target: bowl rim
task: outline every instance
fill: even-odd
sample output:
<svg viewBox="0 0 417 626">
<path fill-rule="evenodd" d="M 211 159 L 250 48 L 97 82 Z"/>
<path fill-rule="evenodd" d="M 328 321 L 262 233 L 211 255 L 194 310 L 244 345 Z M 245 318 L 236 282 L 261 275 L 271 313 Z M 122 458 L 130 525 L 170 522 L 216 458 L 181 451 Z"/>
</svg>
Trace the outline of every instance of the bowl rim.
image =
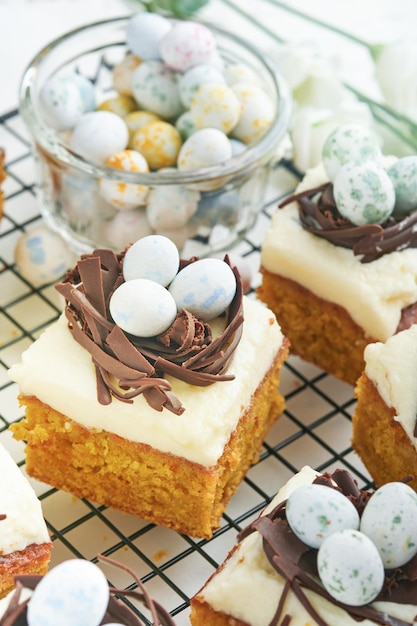
<svg viewBox="0 0 417 626">
<path fill-rule="evenodd" d="M 52 40 L 40 49 L 28 63 L 20 81 L 19 92 L 19 106 L 21 115 L 37 147 L 47 154 L 49 159 L 62 168 L 70 167 L 81 173 L 101 179 L 120 180 L 130 183 L 154 185 L 185 184 L 197 183 L 203 180 L 208 181 L 238 174 L 246 175 L 258 166 L 259 160 L 275 150 L 289 128 L 292 111 L 292 97 L 289 87 L 279 71 L 278 67 L 269 55 L 242 37 L 206 20 L 192 20 L 204 25 L 213 30 L 214 34 L 230 40 L 247 50 L 261 63 L 272 83 L 277 98 L 275 115 L 271 125 L 261 138 L 241 153 L 218 164 L 184 172 L 167 168 L 145 173 L 129 172 L 89 161 L 71 150 L 59 136 L 56 130 L 48 126 L 34 105 L 34 92 L 39 69 L 46 56 L 68 40 L 93 28 L 104 28 L 108 25 L 126 22 L 136 14 L 132 14 L 91 22 L 73 29 Z M 172 22 L 185 21 L 178 18 L 169 18 Z M 86 52 L 94 52 L 94 47 Z"/>
</svg>

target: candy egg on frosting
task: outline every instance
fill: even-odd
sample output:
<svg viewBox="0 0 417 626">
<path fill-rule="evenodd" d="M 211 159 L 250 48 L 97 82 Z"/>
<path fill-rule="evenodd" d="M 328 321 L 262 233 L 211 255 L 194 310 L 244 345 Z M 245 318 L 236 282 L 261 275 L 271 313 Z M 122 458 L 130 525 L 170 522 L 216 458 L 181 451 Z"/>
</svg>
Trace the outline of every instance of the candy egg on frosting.
<svg viewBox="0 0 417 626">
<path fill-rule="evenodd" d="M 126 182 L 117 180 L 107 179 L 101 179 L 99 185 L 100 195 L 115 208 L 122 209 L 131 209 L 145 203 L 149 189 L 147 185 Z M 149 172 L 149 168 L 146 159 L 138 152 L 126 149 L 116 153 L 106 160 L 105 164 L 110 167 L 127 172 L 145 173 Z"/>
<path fill-rule="evenodd" d="M 168 167 L 175 165 L 177 161 L 178 154 L 182 144 L 182 138 L 176 127 L 162 120 L 150 122 L 135 132 L 131 142 L 134 149 L 139 151 L 145 158 L 149 166 L 153 170 Z"/>
<path fill-rule="evenodd" d="M 202 24 L 190 21 L 178 21 L 172 28 L 162 39 L 159 46 L 161 57 L 166 64 L 173 69 L 179 71 L 184 72 L 191 67 L 209 62 L 216 49 L 216 43 L 213 35 L 209 28 Z"/>
<path fill-rule="evenodd" d="M 312 548 L 319 548 L 327 537 L 334 533 L 344 529 L 359 529 L 359 515 L 357 510 L 349 499 L 337 490 L 323 485 L 311 484 L 300 487 L 289 495 L 286 505 L 286 516 L 289 525 L 298 538 Z"/>
<path fill-rule="evenodd" d="M 360 530 L 371 539 L 376 546 L 386 569 L 393 569 L 401 566 L 408 562 L 417 552 L 417 494 L 411 487 L 404 483 L 398 482 L 390 482 L 376 490 L 365 506 L 361 519 Z"/>
<path fill-rule="evenodd" d="M 381 150 L 375 137 L 368 128 L 355 124 L 345 124 L 338 127 L 328 136 L 323 145 L 322 152 L 323 163 L 330 181 L 333 182 L 342 165 L 350 161 L 364 162 L 369 160 L 378 163 L 381 161 Z"/>
<path fill-rule="evenodd" d="M 75 127 L 69 141 L 69 145 L 72 150 L 86 159 L 102 165 L 112 155 L 126 148 L 128 141 L 128 130 L 124 121 L 117 114 L 107 111 L 92 111 L 84 114 Z"/>
<path fill-rule="evenodd" d="M 221 71 L 211 65 L 203 64 L 192 67 L 179 78 L 179 89 L 181 101 L 186 109 L 190 107 L 192 99 L 198 88 L 204 84 L 225 84 L 225 78 Z"/>
<path fill-rule="evenodd" d="M 72 559 L 57 565 L 42 578 L 36 587 L 27 606 L 27 620 L 28 626 L 55 626 L 59 624 L 63 626 L 98 626 L 105 614 L 109 599 L 109 587 L 105 576 L 99 568 L 88 560 Z"/>
<path fill-rule="evenodd" d="M 375 600 L 382 588 L 385 576 L 384 568 L 377 548 L 367 536 L 356 530 L 346 529 L 328 536 L 319 549 L 317 556 L 318 572 L 323 585 L 330 595 L 338 601 L 351 606 L 363 606 Z"/>
<path fill-rule="evenodd" d="M 179 75 L 166 66 L 161 61 L 153 60 L 143 62 L 134 72 L 133 77 L 132 89 L 135 98 L 140 108 L 151 111 L 163 118 L 168 119 L 172 119 L 177 117 L 183 112 L 183 108 L 180 98 L 178 84 Z"/>
<path fill-rule="evenodd" d="M 256 84 L 244 83 L 239 83 L 232 86 L 232 89 L 236 96 L 240 104 L 240 112 L 239 121 L 232 131 L 232 136 L 249 145 L 255 142 L 266 132 L 273 122 L 275 115 L 275 108 L 271 99 L 264 89 Z"/>
<path fill-rule="evenodd" d="M 180 312 L 183 307 L 202 320 L 207 321 L 216 317 L 225 311 L 231 302 L 236 292 L 236 279 L 234 273 L 227 263 L 215 258 L 206 258 L 191 263 L 182 269 L 176 276 L 168 288 L 173 297 Z"/>
<path fill-rule="evenodd" d="M 399 217 L 404 217 L 417 209 L 417 156 L 405 156 L 397 160 L 387 171 L 388 175 L 393 182 L 396 196 L 394 211 L 394 216 Z"/>
<path fill-rule="evenodd" d="M 340 214 L 354 224 L 359 225 L 374 223 L 383 223 L 392 213 L 395 203 L 395 192 L 393 183 L 386 172 L 377 163 L 370 161 L 359 163 L 348 161 L 341 168 L 334 181 L 333 189 L 335 201 Z"/>
<path fill-rule="evenodd" d="M 151 12 L 143 12 L 133 15 L 128 21 L 126 31 L 127 44 L 130 50 L 138 57 L 143 60 L 161 59 L 160 55 L 159 46 L 162 39 L 172 28 L 170 21 L 161 15 Z"/>
<path fill-rule="evenodd" d="M 208 128 L 216 128 L 228 135 L 235 128 L 239 121 L 241 113 L 241 107 L 240 102 L 233 89 L 226 85 L 218 84 L 203 84 L 198 89 L 192 98 L 190 109 L 190 115 L 197 129 Z"/>
<path fill-rule="evenodd" d="M 123 275 L 126 282 L 138 278 L 143 278 L 154 281 L 163 286 L 167 286 L 177 274 L 180 260 L 178 250 L 174 243 L 166 237 L 159 235 L 151 235 L 140 239 L 130 246 L 126 252 L 123 263 Z"/>
<path fill-rule="evenodd" d="M 110 299 L 109 306 L 110 313 L 114 321 L 121 329 L 130 334 L 141 337 L 149 337 L 157 335 L 168 329 L 175 319 L 177 312 L 177 308 L 174 298 L 167 289 L 155 281 L 142 278 L 125 281 L 114 291 Z"/>
</svg>

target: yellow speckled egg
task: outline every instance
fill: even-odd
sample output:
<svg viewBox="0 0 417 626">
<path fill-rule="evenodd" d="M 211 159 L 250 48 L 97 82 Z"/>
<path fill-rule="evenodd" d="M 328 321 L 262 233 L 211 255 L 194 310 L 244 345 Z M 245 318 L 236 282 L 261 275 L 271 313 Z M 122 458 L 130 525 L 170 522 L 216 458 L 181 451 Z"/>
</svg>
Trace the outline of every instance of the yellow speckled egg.
<svg viewBox="0 0 417 626">
<path fill-rule="evenodd" d="M 135 133 L 132 142 L 133 148 L 141 153 L 145 158 L 149 165 L 150 169 L 158 169 L 164 167 L 169 167 L 176 164 L 178 154 L 182 144 L 182 139 L 180 133 L 173 125 L 163 121 L 155 121 L 147 124 Z"/>
<path fill-rule="evenodd" d="M 148 186 L 144 185 L 109 179 L 100 179 L 100 194 L 104 199 L 117 209 L 128 210 L 144 204 L 149 190 Z M 150 171 L 144 156 L 136 151 L 127 149 L 118 152 L 114 154 L 106 160 L 105 165 L 128 172 L 146 173 Z"/>
<path fill-rule="evenodd" d="M 141 59 L 132 53 L 128 53 L 113 69 L 112 79 L 114 88 L 120 95 L 132 95 L 132 77 L 134 70 L 142 63 Z"/>
<path fill-rule="evenodd" d="M 135 110 L 126 115 L 125 120 L 127 126 L 129 131 L 129 140 L 128 147 L 133 149 L 133 137 L 136 131 L 137 131 L 147 124 L 154 121 L 158 121 L 160 119 L 155 113 L 148 111 L 143 111 Z"/>
<path fill-rule="evenodd" d="M 103 101 L 97 106 L 97 110 L 106 111 L 110 111 L 123 118 L 138 107 L 133 97 L 125 95 L 119 95 L 107 99 Z"/>
<path fill-rule="evenodd" d="M 275 116 L 275 109 L 274 104 L 268 94 L 260 87 L 254 84 L 246 83 L 239 83 L 232 86 L 232 89 L 239 101 L 241 106 L 241 111 L 239 121 L 232 131 L 232 135 L 246 144 L 249 145 L 258 140 L 269 128 Z"/>
<path fill-rule="evenodd" d="M 239 121 L 240 115 L 241 105 L 238 98 L 229 86 L 220 84 L 203 84 L 197 90 L 191 101 L 190 112 L 190 116 L 197 129 L 208 128 L 214 128 L 220 130 L 226 134 L 229 134 Z"/>
</svg>

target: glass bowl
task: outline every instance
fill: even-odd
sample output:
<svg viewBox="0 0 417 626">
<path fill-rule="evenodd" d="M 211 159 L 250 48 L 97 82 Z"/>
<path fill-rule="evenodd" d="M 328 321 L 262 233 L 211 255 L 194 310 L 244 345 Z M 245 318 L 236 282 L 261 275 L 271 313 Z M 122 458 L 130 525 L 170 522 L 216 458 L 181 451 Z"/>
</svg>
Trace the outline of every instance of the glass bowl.
<svg viewBox="0 0 417 626">
<path fill-rule="evenodd" d="M 76 71 L 93 82 L 97 103 L 115 95 L 112 76 L 113 69 L 128 53 L 125 34 L 128 17 L 121 17 L 83 26 L 55 40 L 41 50 L 30 63 L 22 79 L 20 93 L 20 111 L 31 136 L 37 169 L 37 191 L 43 217 L 49 225 L 63 237 L 78 255 L 99 247 L 108 247 L 119 250 L 140 237 L 156 232 L 167 235 L 176 243 L 184 259 L 194 255 L 203 256 L 228 249 L 241 239 L 253 225 L 262 206 L 269 170 L 278 159 L 279 145 L 288 128 L 291 114 L 291 96 L 274 63 L 248 42 L 213 25 L 205 23 L 214 35 L 219 53 L 225 64 L 243 64 L 256 73 L 259 83 L 272 100 L 275 110 L 274 119 L 265 134 L 255 143 L 221 164 L 183 172 L 173 169 L 163 169 L 140 174 L 93 163 L 75 154 L 68 146 L 68 132 L 59 132 L 48 126 L 42 115 L 40 101 L 41 90 L 48 80 L 57 74 Z M 149 224 L 147 202 L 132 209 L 119 211 L 100 195 L 100 182 L 104 179 L 147 186 L 151 190 L 162 190 L 169 201 L 180 201 L 183 190 L 193 190 L 194 213 L 186 223 L 156 230 Z"/>
</svg>

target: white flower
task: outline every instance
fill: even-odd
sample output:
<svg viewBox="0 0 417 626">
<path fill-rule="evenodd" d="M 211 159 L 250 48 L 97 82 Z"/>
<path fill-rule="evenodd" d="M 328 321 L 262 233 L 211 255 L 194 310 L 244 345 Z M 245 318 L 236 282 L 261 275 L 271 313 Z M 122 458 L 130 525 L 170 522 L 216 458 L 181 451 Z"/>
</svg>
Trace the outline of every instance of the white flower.
<svg viewBox="0 0 417 626">
<path fill-rule="evenodd" d="M 414 121 L 417 121 L 417 39 L 414 40 L 406 39 L 394 43 L 383 46 L 376 46 L 371 49 L 375 62 L 375 73 L 382 92 L 387 104 L 391 107 Z"/>
<path fill-rule="evenodd" d="M 322 160 L 322 150 L 324 142 L 330 133 L 341 124 L 350 123 L 356 123 L 370 128 L 373 123 L 372 115 L 367 105 L 352 98 L 351 94 L 346 91 L 344 100 L 337 106 L 333 108 L 317 108 L 309 106 L 301 107 L 295 113 L 292 120 L 290 133 L 293 145 L 293 161 L 296 167 L 302 172 L 319 164 Z"/>
</svg>

